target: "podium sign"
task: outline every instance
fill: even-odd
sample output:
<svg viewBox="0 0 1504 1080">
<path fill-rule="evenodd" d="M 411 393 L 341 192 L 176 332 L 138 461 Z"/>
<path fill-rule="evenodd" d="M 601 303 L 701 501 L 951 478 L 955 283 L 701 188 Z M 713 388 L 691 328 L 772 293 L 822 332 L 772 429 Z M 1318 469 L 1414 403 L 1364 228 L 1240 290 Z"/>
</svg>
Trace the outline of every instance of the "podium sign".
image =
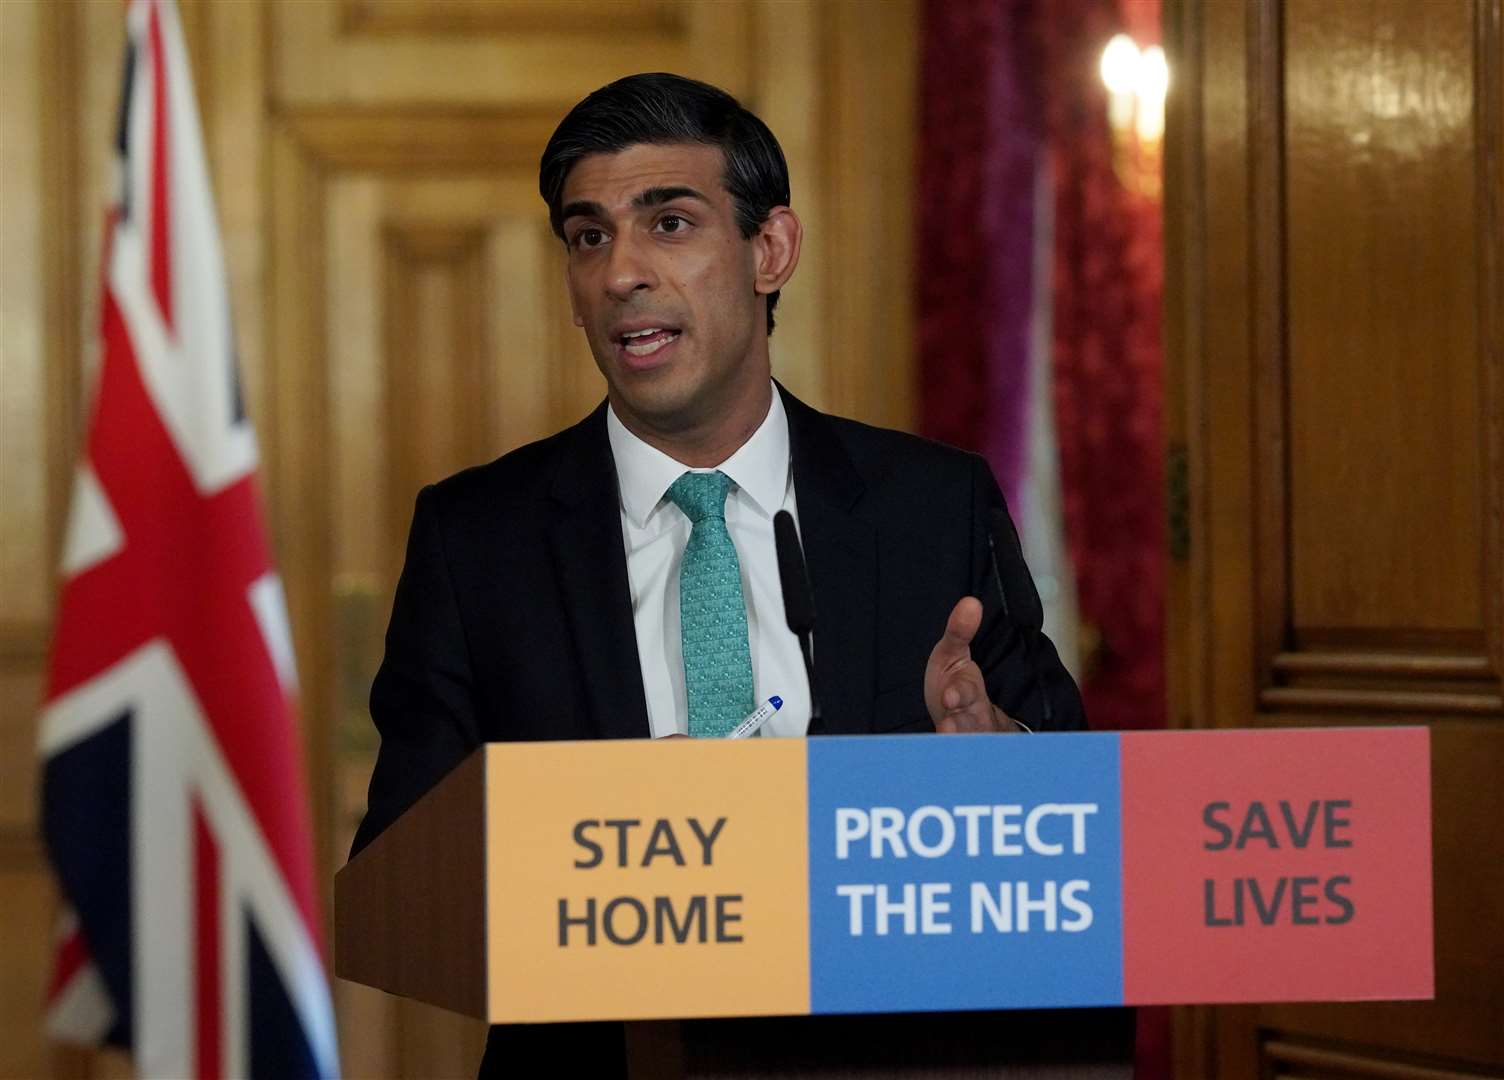
<svg viewBox="0 0 1504 1080">
<path fill-rule="evenodd" d="M 499 1022 L 669 1018 L 1302 1000 L 1421 999 L 1433 996 L 1429 732 L 1423 728 L 1097 733 L 486 745 L 344 869 L 337 880 L 339 974 Z"/>
</svg>

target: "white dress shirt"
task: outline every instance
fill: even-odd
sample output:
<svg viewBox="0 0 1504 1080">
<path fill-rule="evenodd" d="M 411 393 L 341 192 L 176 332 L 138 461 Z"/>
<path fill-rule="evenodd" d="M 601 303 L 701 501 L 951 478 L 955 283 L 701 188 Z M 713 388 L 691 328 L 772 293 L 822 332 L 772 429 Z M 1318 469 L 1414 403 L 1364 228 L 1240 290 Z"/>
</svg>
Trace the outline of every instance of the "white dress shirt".
<svg viewBox="0 0 1504 1080">
<path fill-rule="evenodd" d="M 797 639 L 787 628 L 777 563 L 772 520 L 781 508 L 798 517 L 791 469 L 787 415 L 775 385 L 767 417 L 745 444 L 714 469 L 689 470 L 725 473 L 732 481 L 725 508 L 726 525 L 738 555 L 747 616 L 756 706 L 776 695 L 784 701 L 781 709 L 761 730 L 762 735 L 799 736 L 806 734 L 810 712 L 810 691 Z M 668 489 L 687 467 L 633 435 L 608 407 L 607 428 L 618 479 L 620 510 L 637 644 L 652 737 L 688 732 L 680 625 L 679 571 L 692 526 L 687 516 L 665 496 Z"/>
</svg>

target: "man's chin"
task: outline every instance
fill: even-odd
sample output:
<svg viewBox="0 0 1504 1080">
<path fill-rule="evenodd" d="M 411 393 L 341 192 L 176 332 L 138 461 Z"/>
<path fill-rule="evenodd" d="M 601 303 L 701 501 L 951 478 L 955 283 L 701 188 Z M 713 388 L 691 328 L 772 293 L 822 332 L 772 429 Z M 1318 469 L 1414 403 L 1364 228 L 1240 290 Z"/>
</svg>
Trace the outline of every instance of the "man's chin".
<svg viewBox="0 0 1504 1080">
<path fill-rule="evenodd" d="M 619 417 L 629 424 L 633 419 L 657 432 L 668 434 L 692 429 L 702 420 L 703 406 L 699 401 L 698 388 L 665 368 L 650 371 L 632 372 L 611 381 L 611 398 Z"/>
<path fill-rule="evenodd" d="M 628 416 L 622 416 L 619 408 L 618 415 L 629 428 L 635 428 L 639 434 L 651 434 L 665 438 L 687 437 L 699 432 L 704 426 L 705 417 L 702 412 L 691 409 L 660 406 L 656 408 L 629 408 Z"/>
</svg>

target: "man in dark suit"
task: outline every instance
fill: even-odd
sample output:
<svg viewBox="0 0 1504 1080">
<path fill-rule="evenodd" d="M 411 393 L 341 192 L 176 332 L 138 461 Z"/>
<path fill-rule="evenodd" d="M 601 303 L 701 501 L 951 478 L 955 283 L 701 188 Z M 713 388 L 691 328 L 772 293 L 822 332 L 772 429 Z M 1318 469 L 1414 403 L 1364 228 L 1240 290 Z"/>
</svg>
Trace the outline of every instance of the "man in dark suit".
<svg viewBox="0 0 1504 1080">
<path fill-rule="evenodd" d="M 815 412 L 772 382 L 768 346 L 778 294 L 797 266 L 803 229 L 791 209 L 784 157 L 768 128 L 720 90 L 670 75 L 624 78 L 582 100 L 558 128 L 544 153 L 539 181 L 555 230 L 567 246 L 570 304 L 607 382 L 607 401 L 578 425 L 421 492 L 370 710 L 383 739 L 355 847 L 358 851 L 483 741 L 619 738 L 715 733 L 771 691 L 790 699 L 773 734 L 805 735 L 813 699 L 824 709 L 820 733 L 1069 729 L 1085 726 L 1076 688 L 1040 629 L 1041 608 L 992 473 L 978 456 Z M 622 1071 L 621 1025 L 494 1028 L 482 1071 L 542 1055 L 603 1076 Z M 814 687 L 808 685 L 776 596 L 770 519 L 781 508 L 798 517 L 817 611 Z"/>
</svg>

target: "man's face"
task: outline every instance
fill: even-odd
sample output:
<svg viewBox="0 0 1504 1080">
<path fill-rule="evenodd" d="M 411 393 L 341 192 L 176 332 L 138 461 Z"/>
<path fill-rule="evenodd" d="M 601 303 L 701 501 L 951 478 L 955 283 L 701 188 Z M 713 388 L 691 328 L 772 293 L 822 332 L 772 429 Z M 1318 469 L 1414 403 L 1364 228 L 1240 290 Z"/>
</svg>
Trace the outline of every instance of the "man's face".
<svg viewBox="0 0 1504 1080">
<path fill-rule="evenodd" d="M 562 191 L 563 226 L 568 252 L 567 282 L 576 323 L 582 326 L 619 416 L 630 427 L 667 436 L 703 430 L 734 410 L 752 394 L 764 395 L 769 376 L 764 309 L 757 292 L 757 245 L 742 237 L 735 220 L 734 205 L 723 184 L 724 161 L 721 149 L 695 144 L 634 145 L 617 153 L 587 155 L 570 170 Z"/>
</svg>

